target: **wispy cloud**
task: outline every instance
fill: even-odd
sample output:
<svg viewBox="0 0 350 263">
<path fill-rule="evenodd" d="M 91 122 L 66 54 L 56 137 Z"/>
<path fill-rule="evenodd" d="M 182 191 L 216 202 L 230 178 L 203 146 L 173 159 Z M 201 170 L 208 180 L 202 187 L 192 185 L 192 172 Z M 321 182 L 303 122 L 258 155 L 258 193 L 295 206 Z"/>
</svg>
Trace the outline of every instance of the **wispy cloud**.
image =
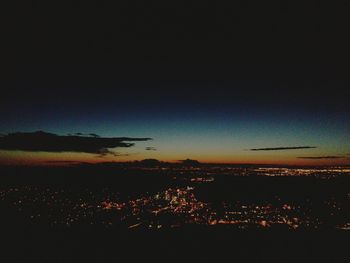
<svg viewBox="0 0 350 263">
<path fill-rule="evenodd" d="M 276 147 L 262 148 L 258 148 L 248 149 L 251 151 L 271 151 L 288 150 L 292 150 L 307 149 L 318 148 L 314 146 L 294 146 L 292 147 Z"/>
<path fill-rule="evenodd" d="M 116 152 L 115 152 L 108 149 L 104 149 L 100 151 L 97 156 L 98 157 L 102 158 L 108 155 L 111 155 L 115 157 L 120 156 L 129 156 L 132 154 L 128 153 L 122 153 L 124 154 Z"/>
<path fill-rule="evenodd" d="M 100 137 L 100 136 L 94 133 L 81 133 L 79 132 L 77 133 L 72 134 L 70 133 L 66 135 L 71 136 L 87 136 L 96 137 Z"/>
<path fill-rule="evenodd" d="M 84 164 L 85 162 L 76 161 L 68 160 L 48 160 L 50 161 L 45 161 L 45 163 L 50 164 Z"/>
<path fill-rule="evenodd" d="M 153 147 L 146 147 L 145 150 L 150 151 L 157 151 L 157 148 Z"/>
<path fill-rule="evenodd" d="M 348 157 L 342 156 L 305 156 L 303 157 L 296 157 L 299 159 L 310 159 L 314 160 L 323 159 L 343 159 Z"/>
<path fill-rule="evenodd" d="M 41 131 L 25 133 L 20 132 L 8 134 L 0 138 L 0 149 L 5 150 L 18 150 L 36 152 L 76 152 L 98 154 L 101 156 L 110 155 L 108 154 L 117 156 L 119 154 L 109 149 L 118 148 L 128 148 L 134 146 L 133 141 L 146 141 L 153 140 L 150 138 L 142 138 L 120 137 L 109 138 L 96 136 L 83 136 L 79 134 L 63 136 Z"/>
</svg>

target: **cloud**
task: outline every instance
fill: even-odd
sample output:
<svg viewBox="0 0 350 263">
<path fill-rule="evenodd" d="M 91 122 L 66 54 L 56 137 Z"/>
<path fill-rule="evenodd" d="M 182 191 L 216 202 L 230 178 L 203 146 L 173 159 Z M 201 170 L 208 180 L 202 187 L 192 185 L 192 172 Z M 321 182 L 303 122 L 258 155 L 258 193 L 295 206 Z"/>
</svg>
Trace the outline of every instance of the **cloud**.
<svg viewBox="0 0 350 263">
<path fill-rule="evenodd" d="M 294 150 L 303 149 L 307 149 L 318 148 L 314 146 L 294 146 L 292 147 L 280 147 L 264 148 L 254 148 L 249 150 L 252 151 L 270 151 L 287 150 Z"/>
<path fill-rule="evenodd" d="M 108 149 L 102 149 L 98 154 L 97 158 L 98 157 L 102 158 L 108 155 L 113 155 L 114 157 L 121 156 L 130 156 L 130 154 L 128 153 L 120 154 L 122 153 L 115 152 Z"/>
<path fill-rule="evenodd" d="M 343 156 L 306 156 L 304 157 L 296 157 L 299 159 L 310 159 L 314 160 L 323 159 L 342 159 L 347 157 Z"/>
<path fill-rule="evenodd" d="M 24 133 L 20 132 L 8 134 L 0 138 L 0 150 L 18 150 L 36 152 L 74 152 L 98 154 L 104 156 L 110 154 L 119 155 L 109 149 L 113 148 L 128 148 L 134 146 L 133 141 L 148 141 L 153 139 L 151 138 L 142 138 L 120 137 L 109 138 L 90 136 L 71 135 L 63 136 L 41 131 L 33 132 Z"/>
<path fill-rule="evenodd" d="M 87 162 L 84 162 L 77 161 L 65 160 L 48 160 L 50 161 L 45 161 L 45 163 L 50 164 L 83 164 Z"/>
<path fill-rule="evenodd" d="M 80 161 L 65 160 L 48 160 L 50 161 L 45 161 L 45 163 L 76 163 Z"/>
<path fill-rule="evenodd" d="M 150 151 L 156 151 L 158 150 L 154 147 L 146 147 L 145 150 Z"/>
<path fill-rule="evenodd" d="M 85 133 L 87 134 L 82 133 L 78 132 L 80 133 L 75 133 L 73 134 L 69 133 L 66 135 L 71 136 L 85 136 L 96 137 L 100 137 L 100 136 L 94 133 Z"/>
</svg>

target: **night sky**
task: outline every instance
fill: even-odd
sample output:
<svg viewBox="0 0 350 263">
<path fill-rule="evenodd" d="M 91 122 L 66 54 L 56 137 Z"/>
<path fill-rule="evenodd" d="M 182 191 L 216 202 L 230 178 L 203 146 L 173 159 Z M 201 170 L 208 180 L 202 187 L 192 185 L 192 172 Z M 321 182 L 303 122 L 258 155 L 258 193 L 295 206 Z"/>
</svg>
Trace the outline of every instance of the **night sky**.
<svg viewBox="0 0 350 263">
<path fill-rule="evenodd" d="M 76 8 L 63 17 L 40 11 L 36 4 L 30 5 L 17 24 L 15 78 L 2 92 L 0 104 L 0 132 L 4 137 L 7 133 L 44 131 L 63 136 L 76 133 L 88 134 L 93 133 L 103 137 L 149 137 L 154 140 L 136 142 L 132 147 L 113 149 L 117 154 L 98 154 L 82 152 L 26 151 L 20 149 L 0 149 L 0 162 L 16 164 L 29 163 L 47 163 L 51 161 L 85 161 L 94 162 L 139 160 L 150 158 L 173 162 L 188 158 L 214 163 L 259 163 L 282 164 L 350 164 L 350 126 L 349 79 L 345 35 L 345 18 L 334 11 L 340 11 L 342 7 L 316 6 L 297 10 L 291 5 L 255 6 L 251 8 L 242 5 L 230 8 L 214 7 L 204 3 L 187 8 L 142 6 L 138 8 L 115 6 L 88 11 Z"/>
</svg>

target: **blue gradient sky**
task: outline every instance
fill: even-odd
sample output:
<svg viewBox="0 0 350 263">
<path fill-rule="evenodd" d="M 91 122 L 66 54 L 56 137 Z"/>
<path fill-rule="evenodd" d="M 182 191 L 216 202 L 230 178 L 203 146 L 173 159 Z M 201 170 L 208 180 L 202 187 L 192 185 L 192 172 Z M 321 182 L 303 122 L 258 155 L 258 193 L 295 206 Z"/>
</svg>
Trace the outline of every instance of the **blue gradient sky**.
<svg viewBox="0 0 350 263">
<path fill-rule="evenodd" d="M 207 162 L 313 164 L 349 163 L 350 145 L 350 106 L 349 49 L 347 39 L 347 9 L 331 4 L 314 6 L 272 5 L 264 3 L 260 5 L 238 5 L 234 8 L 216 7 L 205 3 L 199 8 L 161 7 L 150 12 L 149 8 L 123 8 L 125 2 L 119 1 L 116 7 L 97 9 L 95 13 L 75 11 L 66 16 L 35 10 L 24 12 L 12 25 L 16 25 L 16 55 L 6 67 L 3 75 L 10 80 L 8 85 L 2 85 L 0 96 L 0 133 L 45 131 L 63 135 L 69 133 L 95 133 L 101 136 L 131 136 L 155 138 L 150 142 L 137 142 L 134 147 L 115 150 L 131 155 L 98 157 L 81 153 L 37 153 L 0 150 L 0 162 L 29 162 L 53 160 L 113 161 L 152 158 L 172 161 L 189 158 Z M 318 148 L 277 151 L 248 151 L 251 148 L 295 147 L 298 146 L 314 146 Z M 156 147 L 158 151 L 145 151 L 146 146 Z M 308 159 L 301 159 L 296 157 L 313 157 Z"/>
<path fill-rule="evenodd" d="M 18 131 L 27 132 L 41 130 L 62 135 L 79 132 L 86 133 L 94 133 L 106 137 L 128 136 L 133 137 L 153 137 L 153 141 L 136 143 L 135 147 L 116 150 L 129 156 L 97 158 L 93 155 L 64 153 L 54 154 L 1 151 L 0 156 L 3 160 L 38 159 L 70 159 L 97 161 L 139 160 L 146 158 L 155 158 L 167 161 L 174 161 L 189 158 L 205 162 L 246 163 L 283 163 L 290 164 L 349 163 L 349 158 L 309 160 L 296 157 L 347 156 L 350 152 L 350 140 L 349 107 L 342 90 L 346 82 L 340 81 L 316 79 L 314 75 L 307 79 L 301 72 L 291 80 L 290 73 L 276 80 L 275 72 L 262 68 L 245 69 L 242 73 L 251 70 L 253 80 L 244 78 L 241 74 L 222 74 L 220 70 L 194 71 L 192 75 L 182 71 L 179 73 L 172 68 L 164 71 L 172 73 L 161 74 L 153 69 L 145 72 L 139 68 L 130 74 L 130 69 L 118 73 L 106 66 L 100 67 L 96 66 L 64 69 L 60 66 L 38 66 L 34 67 L 22 66 L 19 70 L 20 76 L 17 80 L 17 88 L 10 92 L 2 99 L 0 132 L 4 134 Z M 248 151 L 252 148 L 304 146 L 317 146 L 315 149 L 276 151 Z M 156 147 L 157 151 L 145 151 L 146 146 Z"/>
</svg>

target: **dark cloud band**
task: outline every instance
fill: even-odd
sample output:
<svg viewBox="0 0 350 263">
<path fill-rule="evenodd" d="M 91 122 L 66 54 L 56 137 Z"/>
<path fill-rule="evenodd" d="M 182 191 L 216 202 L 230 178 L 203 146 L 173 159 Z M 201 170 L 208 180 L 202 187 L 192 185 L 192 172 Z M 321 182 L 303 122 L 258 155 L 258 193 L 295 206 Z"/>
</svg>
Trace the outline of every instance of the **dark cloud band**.
<svg viewBox="0 0 350 263">
<path fill-rule="evenodd" d="M 306 156 L 304 157 L 296 157 L 299 159 L 309 159 L 313 160 L 326 159 L 342 159 L 347 157 L 341 156 Z"/>
<path fill-rule="evenodd" d="M 271 151 L 288 150 L 292 150 L 307 149 L 318 148 L 314 146 L 296 146 L 294 147 L 280 147 L 264 148 L 254 148 L 249 150 L 252 151 Z"/>
<path fill-rule="evenodd" d="M 0 149 L 5 150 L 17 150 L 37 152 L 41 151 L 46 152 L 76 152 L 98 154 L 104 155 L 109 154 L 116 154 L 108 149 L 122 147 L 126 148 L 134 146 L 133 141 L 146 141 L 153 140 L 150 138 L 136 138 L 124 137 L 106 138 L 95 136 L 90 136 L 72 135 L 62 136 L 41 131 L 35 132 L 23 133 L 21 132 L 13 133 L 0 137 Z"/>
</svg>

